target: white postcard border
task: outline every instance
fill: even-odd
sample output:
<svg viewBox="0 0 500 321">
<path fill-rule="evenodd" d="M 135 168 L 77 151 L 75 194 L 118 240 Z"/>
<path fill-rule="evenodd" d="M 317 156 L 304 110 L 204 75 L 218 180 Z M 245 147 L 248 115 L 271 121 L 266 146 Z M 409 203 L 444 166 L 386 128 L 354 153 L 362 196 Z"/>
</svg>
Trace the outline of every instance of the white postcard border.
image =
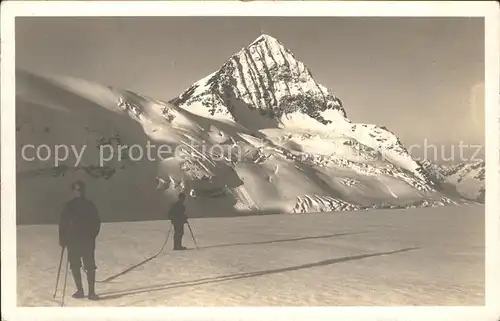
<svg viewBox="0 0 500 321">
<path fill-rule="evenodd" d="M 17 1 L 4 1 L 1 8 L 1 175 L 1 210 L 2 302 L 2 318 L 9 321 L 20 320 L 143 320 L 318 320 L 331 320 L 336 317 L 345 320 L 471 320 L 500 320 L 499 300 L 500 296 L 500 185 L 499 83 L 500 13 L 497 3 L 491 1 L 452 1 L 440 2 L 372 1 L 368 2 L 346 1 L 259 1 L 253 2 L 223 1 Z M 360 16 L 409 17 L 433 16 L 450 17 L 485 17 L 485 56 L 486 192 L 486 305 L 482 307 L 374 307 L 236 308 L 22 308 L 16 307 L 16 244 L 15 191 L 16 181 L 15 158 L 15 27 L 14 20 L 16 16 L 109 16 L 213 16 Z"/>
</svg>

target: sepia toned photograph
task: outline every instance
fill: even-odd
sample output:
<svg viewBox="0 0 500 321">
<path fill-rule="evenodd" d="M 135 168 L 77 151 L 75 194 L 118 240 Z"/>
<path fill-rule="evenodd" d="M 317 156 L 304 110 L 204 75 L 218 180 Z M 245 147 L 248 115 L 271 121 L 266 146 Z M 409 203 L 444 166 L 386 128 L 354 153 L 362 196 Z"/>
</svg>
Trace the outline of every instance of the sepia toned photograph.
<svg viewBox="0 0 500 321">
<path fill-rule="evenodd" d="M 15 231 L 10 240 L 15 251 L 15 289 L 10 289 L 18 307 L 366 307 L 486 306 L 487 230 L 488 171 L 498 172 L 498 161 L 486 169 L 488 113 L 486 106 L 486 17 L 404 16 L 277 16 L 16 16 L 15 23 L 14 106 L 2 103 L 2 177 L 7 132 L 15 164 Z M 5 108 L 15 109 L 15 126 L 10 133 L 3 129 Z M 2 202 L 7 203 L 2 180 Z"/>
</svg>

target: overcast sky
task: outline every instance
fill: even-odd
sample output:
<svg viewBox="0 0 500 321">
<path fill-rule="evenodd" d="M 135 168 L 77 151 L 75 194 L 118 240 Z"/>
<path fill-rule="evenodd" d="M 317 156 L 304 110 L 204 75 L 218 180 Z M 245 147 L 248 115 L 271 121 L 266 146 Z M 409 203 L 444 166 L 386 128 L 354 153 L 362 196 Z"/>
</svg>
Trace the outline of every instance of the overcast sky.
<svg viewBox="0 0 500 321">
<path fill-rule="evenodd" d="M 330 89 L 343 101 L 348 117 L 355 122 L 373 123 L 386 126 L 397 134 L 406 145 L 421 144 L 425 138 L 430 142 L 447 144 L 462 141 L 471 144 L 484 143 L 484 125 L 482 118 L 484 111 L 484 30 L 482 18 L 294 18 L 250 17 L 236 18 L 214 17 L 139 17 L 135 18 L 16 18 L 16 66 L 32 71 L 68 75 L 133 90 L 159 99 L 168 100 L 178 95 L 194 82 L 219 68 L 231 55 L 250 43 L 263 32 L 277 38 L 308 66 L 316 80 Z"/>
</svg>

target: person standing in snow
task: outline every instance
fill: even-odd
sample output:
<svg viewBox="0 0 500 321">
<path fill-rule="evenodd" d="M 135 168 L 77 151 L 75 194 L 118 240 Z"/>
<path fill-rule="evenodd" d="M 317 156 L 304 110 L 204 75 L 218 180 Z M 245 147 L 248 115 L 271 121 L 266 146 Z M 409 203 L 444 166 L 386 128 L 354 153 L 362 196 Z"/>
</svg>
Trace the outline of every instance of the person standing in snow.
<svg viewBox="0 0 500 321">
<path fill-rule="evenodd" d="M 80 272 L 82 260 L 87 275 L 88 287 L 88 300 L 97 300 L 99 299 L 95 292 L 95 271 L 97 268 L 95 264 L 95 253 L 96 239 L 100 230 L 101 220 L 99 216 L 98 211 L 94 203 L 86 198 L 85 182 L 77 181 L 71 184 L 71 187 L 75 197 L 66 203 L 60 217 L 59 228 L 59 240 L 60 246 L 67 249 L 67 253 L 72 273 L 77 290 L 72 296 L 74 298 L 84 298 L 84 293 Z"/>
<path fill-rule="evenodd" d="M 173 204 L 169 211 L 169 218 L 171 222 L 174 227 L 174 245 L 173 250 L 186 250 L 187 248 L 182 245 L 182 238 L 184 234 L 184 225 L 187 221 L 187 217 L 185 213 L 185 207 L 184 202 L 187 196 L 183 193 L 179 193 L 178 201 Z"/>
</svg>

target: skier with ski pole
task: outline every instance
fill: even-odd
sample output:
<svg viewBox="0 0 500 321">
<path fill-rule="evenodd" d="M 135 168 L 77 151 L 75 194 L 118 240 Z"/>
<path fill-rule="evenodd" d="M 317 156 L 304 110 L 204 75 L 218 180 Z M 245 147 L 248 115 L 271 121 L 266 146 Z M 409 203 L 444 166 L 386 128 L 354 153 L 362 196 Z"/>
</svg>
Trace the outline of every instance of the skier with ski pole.
<svg viewBox="0 0 500 321">
<path fill-rule="evenodd" d="M 182 245 L 182 238 L 184 234 L 184 226 L 187 222 L 187 217 L 185 213 L 186 208 L 184 204 L 186 197 L 185 193 L 180 193 L 177 201 L 173 204 L 168 213 L 168 217 L 170 220 L 174 228 L 174 245 L 173 250 L 186 250 L 187 248 Z"/>
<path fill-rule="evenodd" d="M 65 205 L 60 218 L 59 227 L 59 240 L 60 246 L 67 249 L 67 256 L 77 290 L 72 296 L 74 298 L 84 298 L 84 292 L 81 277 L 81 260 L 87 274 L 88 288 L 88 300 L 97 300 L 99 299 L 95 292 L 95 271 L 97 268 L 95 264 L 95 251 L 96 239 L 100 230 L 101 221 L 96 206 L 91 201 L 86 198 L 85 182 L 79 181 L 72 183 L 71 188 L 74 194 L 74 198 Z"/>
</svg>

